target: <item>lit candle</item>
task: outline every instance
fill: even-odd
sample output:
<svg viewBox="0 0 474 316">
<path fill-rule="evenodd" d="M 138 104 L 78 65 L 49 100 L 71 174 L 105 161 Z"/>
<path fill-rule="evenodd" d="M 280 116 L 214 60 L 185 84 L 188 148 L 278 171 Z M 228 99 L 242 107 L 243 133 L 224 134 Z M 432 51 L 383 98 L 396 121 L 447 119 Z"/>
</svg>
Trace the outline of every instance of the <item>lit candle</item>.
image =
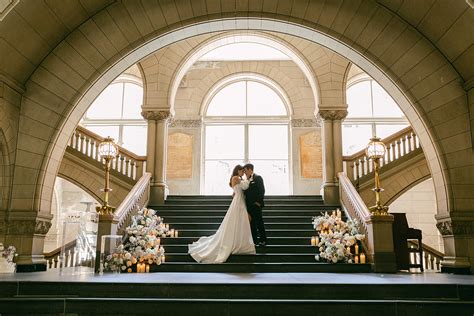
<svg viewBox="0 0 474 316">
<path fill-rule="evenodd" d="M 365 264 L 366 262 L 366 257 L 364 253 L 362 252 L 360 255 L 360 262 L 361 264 Z"/>
<path fill-rule="evenodd" d="M 350 248 L 349 246 L 345 249 L 348 251 L 346 252 L 350 254 L 351 253 Z"/>
<path fill-rule="evenodd" d="M 316 237 L 316 246 L 319 245 L 319 237 Z"/>
<path fill-rule="evenodd" d="M 150 272 L 150 265 L 146 265 L 145 272 L 148 273 Z"/>
<path fill-rule="evenodd" d="M 161 263 L 165 263 L 165 255 L 163 255 L 165 254 L 161 255 Z"/>
<path fill-rule="evenodd" d="M 178 230 L 175 230 L 175 232 L 174 237 L 177 238 L 178 238 Z"/>
<path fill-rule="evenodd" d="M 170 237 L 174 237 L 175 230 L 173 229 L 171 229 L 170 232 Z"/>
<path fill-rule="evenodd" d="M 354 261 L 357 265 L 359 262 L 359 256 L 355 255 L 354 260 Z"/>
<path fill-rule="evenodd" d="M 336 214 L 336 212 L 334 211 L 332 211 L 332 216 L 335 216 Z"/>
<path fill-rule="evenodd" d="M 311 246 L 316 246 L 316 237 L 313 236 L 311 239 Z"/>
<path fill-rule="evenodd" d="M 341 218 L 341 213 L 340 209 L 337 209 L 337 217 L 340 218 Z"/>
<path fill-rule="evenodd" d="M 356 255 L 359 254 L 359 248 L 358 244 L 355 244 L 355 253 Z"/>
</svg>

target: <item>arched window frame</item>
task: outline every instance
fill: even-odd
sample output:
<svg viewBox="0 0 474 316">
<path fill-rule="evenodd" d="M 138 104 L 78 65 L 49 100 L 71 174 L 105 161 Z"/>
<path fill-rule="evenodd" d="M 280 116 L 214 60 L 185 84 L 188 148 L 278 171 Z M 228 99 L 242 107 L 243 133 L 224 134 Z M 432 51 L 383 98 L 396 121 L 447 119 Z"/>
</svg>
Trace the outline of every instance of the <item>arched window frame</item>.
<svg viewBox="0 0 474 316">
<path fill-rule="evenodd" d="M 401 117 L 386 117 L 376 116 L 354 117 L 346 117 L 343 122 L 343 126 L 362 125 L 370 125 L 371 131 L 372 136 L 379 136 L 376 132 L 377 126 L 384 125 L 410 125 L 408 120 L 404 115 Z M 378 83 L 373 79 L 364 73 L 355 76 L 347 83 L 346 88 L 346 93 L 352 87 L 358 84 L 366 82 L 370 82 L 371 92 L 370 99 L 372 110 L 374 106 L 374 102 L 372 88 L 372 82 Z M 347 100 L 347 102 L 349 107 L 351 106 Z M 362 147 L 357 150 L 363 149 Z M 347 154 L 353 154 L 351 153 L 344 153 Z M 368 144 L 369 139 L 367 139 Z M 344 144 L 344 138 L 343 141 Z"/>
<path fill-rule="evenodd" d="M 292 114 L 291 103 L 286 93 L 276 82 L 265 76 L 259 74 L 249 73 L 241 73 L 226 77 L 215 84 L 208 92 L 203 101 L 200 112 L 203 121 L 202 134 L 201 167 L 201 181 L 200 186 L 201 194 L 205 194 L 205 168 L 206 158 L 205 153 L 206 149 L 206 126 L 229 125 L 236 124 L 245 125 L 245 141 L 246 145 L 245 156 L 246 163 L 249 157 L 248 148 L 248 131 L 249 125 L 286 125 L 288 129 L 288 154 L 287 159 L 288 163 L 289 185 L 289 194 L 293 193 L 293 174 L 291 166 L 292 164 L 292 157 L 291 150 L 292 146 L 291 137 L 291 118 Z M 281 99 L 286 111 L 286 115 L 264 116 L 208 116 L 207 112 L 212 99 L 223 89 L 229 85 L 240 81 L 252 81 L 261 83 L 272 89 Z"/>
<path fill-rule="evenodd" d="M 110 119 L 94 118 L 88 117 L 86 112 L 83 117 L 80 124 L 86 128 L 99 126 L 103 127 L 108 126 L 118 126 L 118 138 L 115 140 L 118 145 L 123 146 L 124 142 L 124 128 L 128 126 L 134 126 L 147 127 L 147 121 L 143 118 L 122 118 L 114 118 Z M 143 84 L 140 78 L 138 78 L 135 76 L 127 74 L 121 74 L 118 78 L 113 81 L 108 87 L 114 84 L 124 84 L 123 88 L 125 89 L 125 84 L 132 84 L 138 86 L 143 90 Z M 122 93 L 122 114 L 123 116 L 124 98 L 124 93 Z M 109 136 L 107 135 L 100 135 L 103 136 Z"/>
</svg>

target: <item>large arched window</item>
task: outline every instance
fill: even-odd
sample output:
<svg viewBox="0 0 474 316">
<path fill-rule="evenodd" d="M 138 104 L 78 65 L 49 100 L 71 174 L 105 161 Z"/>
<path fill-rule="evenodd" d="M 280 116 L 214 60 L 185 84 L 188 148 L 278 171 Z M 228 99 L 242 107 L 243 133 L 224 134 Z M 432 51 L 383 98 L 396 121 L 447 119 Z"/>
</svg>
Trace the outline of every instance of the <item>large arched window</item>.
<svg viewBox="0 0 474 316">
<path fill-rule="evenodd" d="M 140 82 L 122 76 L 107 87 L 97 98 L 93 103 L 84 116 L 81 125 L 94 132 L 104 137 L 107 136 L 113 137 L 118 144 L 138 155 L 145 155 L 146 151 L 146 142 L 147 126 L 146 122 L 141 115 L 141 107 L 143 100 L 143 89 Z"/>
<path fill-rule="evenodd" d="M 246 77 L 219 84 L 209 95 L 207 105 L 204 112 L 204 174 L 204 194 L 228 194 L 232 191 L 228 183 L 234 165 L 250 162 L 255 165 L 255 173 L 262 175 L 265 181 L 266 194 L 290 194 L 289 155 L 289 115 L 285 99 L 280 89 L 269 81 Z"/>
<path fill-rule="evenodd" d="M 375 135 L 381 138 L 386 137 L 408 126 L 408 122 L 403 113 L 396 103 L 384 89 L 374 80 L 366 76 L 363 80 L 354 81 L 352 84 L 348 85 L 347 92 L 348 115 L 343 124 L 343 151 L 344 155 L 350 155 L 360 150 L 365 148 L 371 137 Z"/>
</svg>

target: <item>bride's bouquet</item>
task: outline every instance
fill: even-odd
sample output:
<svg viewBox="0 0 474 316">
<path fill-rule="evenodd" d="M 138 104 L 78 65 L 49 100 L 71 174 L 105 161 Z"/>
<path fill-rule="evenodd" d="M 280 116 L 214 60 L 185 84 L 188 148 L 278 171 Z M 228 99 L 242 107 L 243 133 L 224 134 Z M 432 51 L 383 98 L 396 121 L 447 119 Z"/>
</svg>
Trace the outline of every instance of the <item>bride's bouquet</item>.
<svg viewBox="0 0 474 316">
<path fill-rule="evenodd" d="M 358 228 L 358 222 L 348 219 L 347 222 L 341 219 L 341 212 L 337 210 L 330 215 L 326 212 L 323 216 L 313 217 L 313 226 L 319 235 L 319 239 L 316 245 L 319 249 L 319 254 L 315 256 L 317 261 L 324 261 L 334 263 L 340 262 L 353 263 L 353 255 L 350 250 L 352 246 L 358 247 L 358 242 L 365 239 L 365 235 L 359 233 Z"/>
<path fill-rule="evenodd" d="M 168 225 L 164 225 L 162 218 L 156 215 L 156 211 L 145 208 L 132 217 L 132 224 L 126 228 L 126 234 L 123 241 L 112 254 L 108 255 L 105 259 L 104 266 L 104 271 L 149 272 L 150 265 L 160 265 L 164 260 L 164 249 L 160 244 L 160 237 L 168 235 L 169 229 Z"/>
</svg>

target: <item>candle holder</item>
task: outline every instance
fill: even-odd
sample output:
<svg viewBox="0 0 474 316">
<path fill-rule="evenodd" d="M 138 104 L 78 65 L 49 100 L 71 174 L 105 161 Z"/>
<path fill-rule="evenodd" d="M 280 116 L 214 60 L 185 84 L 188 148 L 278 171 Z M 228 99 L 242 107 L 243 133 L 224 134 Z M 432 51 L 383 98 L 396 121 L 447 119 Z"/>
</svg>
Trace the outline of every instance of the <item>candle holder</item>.
<svg viewBox="0 0 474 316">
<path fill-rule="evenodd" d="M 383 190 L 380 185 L 379 170 L 379 160 L 385 156 L 387 150 L 385 145 L 379 138 L 374 136 L 370 140 L 367 146 L 366 150 L 366 154 L 369 160 L 373 161 L 374 168 L 375 186 L 372 190 L 375 192 L 376 202 L 374 206 L 369 207 L 369 210 L 375 215 L 384 215 L 388 214 L 388 206 L 382 205 L 380 198 L 380 194 Z"/>
<path fill-rule="evenodd" d="M 105 164 L 105 180 L 103 192 L 104 192 L 104 198 L 102 206 L 96 206 L 96 211 L 100 214 L 104 215 L 105 214 L 111 214 L 115 211 L 115 207 L 110 206 L 108 203 L 108 193 L 113 190 L 109 186 L 110 163 L 118 154 L 118 146 L 114 143 L 114 139 L 110 137 L 106 137 L 99 145 L 98 149 L 99 155 L 104 160 Z"/>
</svg>

